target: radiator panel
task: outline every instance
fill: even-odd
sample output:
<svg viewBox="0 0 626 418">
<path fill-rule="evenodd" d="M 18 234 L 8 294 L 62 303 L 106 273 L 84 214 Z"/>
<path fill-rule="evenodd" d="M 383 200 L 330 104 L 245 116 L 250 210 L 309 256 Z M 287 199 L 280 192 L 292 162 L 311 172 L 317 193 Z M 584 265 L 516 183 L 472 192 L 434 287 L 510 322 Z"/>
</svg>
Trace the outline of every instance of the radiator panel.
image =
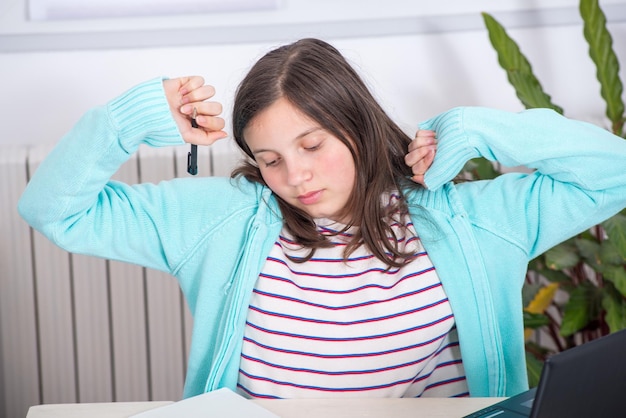
<svg viewBox="0 0 626 418">
<path fill-rule="evenodd" d="M 0 238 L 0 305 L 0 417 L 24 417 L 29 405 L 39 403 L 41 398 L 39 372 L 37 318 L 36 301 L 33 274 L 30 231 L 28 225 L 18 216 L 16 204 L 27 182 L 27 149 L 4 146 L 0 153 Z"/>
<path fill-rule="evenodd" d="M 0 146 L 0 233 L 2 237 L 0 244 L 0 418 L 26 416 L 28 406 L 45 403 L 175 400 L 181 399 L 193 324 L 191 315 L 175 279 L 167 274 L 133 265 L 81 255 L 70 254 L 55 246 L 39 233 L 31 230 L 17 213 L 17 202 L 28 180 L 29 173 L 33 173 L 50 150 L 50 146 L 26 147 Z M 157 182 L 175 177 L 189 176 L 186 172 L 188 146 L 159 149 L 142 147 L 112 178 L 132 184 L 140 182 Z M 199 175 L 228 175 L 237 158 L 228 148 L 219 152 L 219 164 L 211 164 L 216 158 L 208 147 L 198 147 Z"/>
</svg>

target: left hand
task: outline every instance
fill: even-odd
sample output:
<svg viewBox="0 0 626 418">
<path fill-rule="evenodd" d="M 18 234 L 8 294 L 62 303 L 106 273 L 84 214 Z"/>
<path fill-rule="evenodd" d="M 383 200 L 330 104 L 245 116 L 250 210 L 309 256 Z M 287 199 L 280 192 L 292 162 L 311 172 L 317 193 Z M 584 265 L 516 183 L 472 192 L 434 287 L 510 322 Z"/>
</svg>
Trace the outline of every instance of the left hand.
<svg viewBox="0 0 626 418">
<path fill-rule="evenodd" d="M 436 132 L 429 130 L 418 130 L 413 141 L 409 145 L 408 152 L 405 156 L 405 162 L 411 169 L 413 174 L 412 179 L 413 181 L 426 187 L 424 180 L 424 176 L 426 172 L 430 167 L 434 160 L 437 148 Z"/>
</svg>

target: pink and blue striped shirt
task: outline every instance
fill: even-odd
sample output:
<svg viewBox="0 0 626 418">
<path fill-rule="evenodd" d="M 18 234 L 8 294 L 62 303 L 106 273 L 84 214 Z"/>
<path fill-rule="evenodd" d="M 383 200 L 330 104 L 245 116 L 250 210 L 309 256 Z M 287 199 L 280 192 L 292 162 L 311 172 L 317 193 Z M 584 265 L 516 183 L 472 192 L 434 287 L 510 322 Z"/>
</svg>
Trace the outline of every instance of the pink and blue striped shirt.
<svg viewBox="0 0 626 418">
<path fill-rule="evenodd" d="M 313 258 L 305 263 L 295 263 L 290 258 L 303 257 L 307 252 L 294 243 L 284 229 L 269 255 L 256 284 L 248 312 L 241 358 L 238 389 L 243 395 L 254 398 L 403 397 L 446 397 L 469 396 L 460 353 L 454 318 L 450 305 L 434 268 L 411 224 L 407 236 L 399 235 L 403 231 L 395 224 L 394 229 L 404 250 L 410 249 L 417 257 L 401 268 L 389 268 L 361 246 L 344 261 L 343 252 L 351 231 L 330 237 L 333 247 L 317 250 Z M 331 234 L 337 226 L 323 222 L 317 225 L 321 233 Z"/>
</svg>

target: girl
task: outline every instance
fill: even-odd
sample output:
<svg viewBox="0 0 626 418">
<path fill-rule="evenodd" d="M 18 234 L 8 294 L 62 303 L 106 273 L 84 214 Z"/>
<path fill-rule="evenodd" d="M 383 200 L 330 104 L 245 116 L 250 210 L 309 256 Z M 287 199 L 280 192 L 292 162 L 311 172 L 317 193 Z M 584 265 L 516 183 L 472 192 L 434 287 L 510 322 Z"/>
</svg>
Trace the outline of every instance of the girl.
<svg viewBox="0 0 626 418">
<path fill-rule="evenodd" d="M 250 397 L 304 397 L 509 396 L 526 389 L 521 292 L 528 261 L 556 244 L 621 211 L 626 205 L 626 142 L 599 127 L 567 119 L 545 108 L 516 113 L 479 108 L 456 108 L 421 123 L 414 139 L 408 138 L 378 105 L 360 78 L 336 49 L 320 40 L 305 39 L 270 52 L 255 64 L 237 90 L 233 114 L 233 136 L 246 158 L 230 178 L 184 178 L 158 184 L 128 185 L 108 180 L 142 143 L 160 147 L 187 142 L 206 146 L 226 136 L 219 103 L 208 101 L 215 91 L 199 77 L 149 81 L 88 112 L 60 142 L 35 173 L 19 204 L 20 213 L 30 224 L 64 249 L 134 263 L 168 272 L 178 279 L 195 321 L 185 388 L 185 397 L 226 386 Z M 452 183 L 467 160 L 481 156 L 508 166 L 525 165 L 535 170 L 531 174 L 509 173 L 490 181 Z M 188 119 L 196 108 L 198 128 L 192 128 Z"/>
</svg>

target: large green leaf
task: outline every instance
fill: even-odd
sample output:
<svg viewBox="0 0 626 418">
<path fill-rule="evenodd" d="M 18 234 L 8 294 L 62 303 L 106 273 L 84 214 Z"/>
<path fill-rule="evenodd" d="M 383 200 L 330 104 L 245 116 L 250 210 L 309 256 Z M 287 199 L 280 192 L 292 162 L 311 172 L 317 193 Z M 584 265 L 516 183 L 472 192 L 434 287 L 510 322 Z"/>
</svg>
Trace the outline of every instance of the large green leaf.
<svg viewBox="0 0 626 418">
<path fill-rule="evenodd" d="M 517 96 L 526 108 L 550 108 L 562 114 L 564 110 L 551 102 L 551 97 L 545 93 L 536 77 L 531 73 L 526 73 L 516 69 L 512 68 L 507 70 L 508 79 L 511 84 L 515 87 Z"/>
<path fill-rule="evenodd" d="M 600 304 L 598 300 L 598 289 L 590 283 L 586 282 L 581 284 L 570 292 L 570 297 L 564 308 L 563 319 L 561 325 L 560 332 L 562 336 L 566 337 L 571 335 L 585 327 L 591 320 L 596 318 Z"/>
<path fill-rule="evenodd" d="M 545 260 L 547 268 L 554 270 L 560 270 L 573 267 L 580 261 L 580 257 L 578 255 L 576 246 L 573 243 L 573 241 L 567 241 L 552 248 L 545 253 Z"/>
<path fill-rule="evenodd" d="M 626 259 L 620 253 L 617 247 L 613 242 L 609 240 L 606 240 L 601 243 L 599 255 L 600 257 L 600 265 L 596 270 L 602 272 L 602 269 L 609 266 L 613 266 L 617 265 L 622 266 L 626 263 Z"/>
<path fill-rule="evenodd" d="M 612 128 L 614 133 L 621 135 L 624 123 L 624 104 L 622 100 L 623 86 L 619 76 L 619 64 L 618 59 L 612 47 L 612 38 L 606 27 L 606 19 L 598 0 L 581 0 L 579 7 L 581 16 L 584 22 L 584 34 L 589 46 L 589 54 L 596 67 L 596 75 L 601 87 L 601 95 L 606 103 L 606 115 L 612 123 Z"/>
<path fill-rule="evenodd" d="M 602 224 L 608 236 L 610 241 L 622 258 L 624 263 L 626 263 L 626 215 L 618 214 L 603 222 Z"/>
<path fill-rule="evenodd" d="M 602 301 L 602 305 L 606 312 L 605 319 L 611 333 L 618 331 L 622 329 L 626 328 L 626 300 L 620 295 L 613 291 L 613 292 L 607 289 L 604 294 Z"/>
<path fill-rule="evenodd" d="M 626 269 L 622 266 L 607 266 L 603 271 L 604 278 L 612 282 L 615 286 L 618 291 L 626 298 Z"/>
<path fill-rule="evenodd" d="M 497 53 L 500 66 L 506 71 L 509 82 L 515 89 L 517 96 L 526 108 L 550 108 L 562 114 L 563 112 L 562 108 L 556 105 L 551 102 L 551 97 L 545 93 L 539 81 L 534 74 L 531 66 L 529 62 L 523 54 L 515 41 L 509 37 L 503 26 L 489 14 L 483 12 L 482 15 L 489 34 L 489 38 L 492 45 Z"/>
<path fill-rule="evenodd" d="M 583 258 L 588 263 L 595 268 L 597 265 L 601 263 L 600 256 L 601 244 L 592 239 L 577 238 L 574 242 L 579 253 Z"/>
</svg>

